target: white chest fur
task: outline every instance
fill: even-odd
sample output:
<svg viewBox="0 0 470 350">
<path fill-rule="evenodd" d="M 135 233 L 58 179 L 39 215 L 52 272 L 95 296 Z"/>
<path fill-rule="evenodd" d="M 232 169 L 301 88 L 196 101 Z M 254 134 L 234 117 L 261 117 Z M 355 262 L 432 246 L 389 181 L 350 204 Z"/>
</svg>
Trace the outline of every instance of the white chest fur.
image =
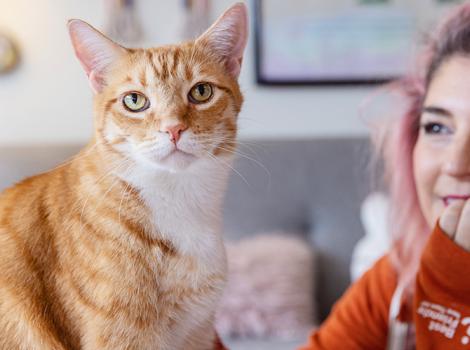
<svg viewBox="0 0 470 350">
<path fill-rule="evenodd" d="M 228 169 L 212 162 L 200 161 L 182 173 L 157 172 L 153 169 L 135 169 L 123 177 L 139 190 L 142 198 L 150 210 L 156 238 L 160 237 L 172 243 L 179 256 L 185 257 L 181 261 L 171 262 L 168 267 L 171 271 L 159 276 L 163 289 L 172 290 L 179 290 L 180 286 L 196 291 L 191 298 L 176 300 L 168 299 L 167 304 L 177 303 L 183 311 L 167 336 L 165 343 L 170 344 L 172 349 L 186 348 L 186 342 L 199 332 L 211 339 L 213 316 L 224 285 L 224 279 L 220 276 L 225 276 L 227 267 L 221 229 L 222 217 L 221 211 L 228 175 Z M 209 280 L 212 285 L 211 291 L 203 290 L 198 294 L 199 288 L 205 288 Z M 189 272 L 186 264 L 182 261 L 192 261 L 192 268 Z M 201 349 L 207 346 L 201 343 Z"/>
<path fill-rule="evenodd" d="M 152 169 L 138 167 L 130 173 L 125 175 L 126 180 L 130 181 L 140 192 L 142 198 L 150 210 L 156 234 L 170 241 L 181 254 L 197 257 L 203 261 L 215 258 L 212 254 L 222 246 L 221 229 L 221 211 L 228 175 L 227 168 L 213 162 L 201 160 L 185 171 L 174 173 Z"/>
</svg>

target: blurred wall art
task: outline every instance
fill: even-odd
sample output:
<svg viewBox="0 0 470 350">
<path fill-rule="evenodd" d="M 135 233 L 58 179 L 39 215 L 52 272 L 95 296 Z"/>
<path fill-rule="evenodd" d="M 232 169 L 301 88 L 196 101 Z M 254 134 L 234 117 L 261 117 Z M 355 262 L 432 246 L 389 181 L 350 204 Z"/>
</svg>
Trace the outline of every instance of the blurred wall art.
<svg viewBox="0 0 470 350">
<path fill-rule="evenodd" d="M 0 33 L 0 74 L 8 72 L 14 69 L 18 65 L 19 61 L 19 53 L 17 45 L 13 41 L 12 39 L 7 36 Z"/>
</svg>

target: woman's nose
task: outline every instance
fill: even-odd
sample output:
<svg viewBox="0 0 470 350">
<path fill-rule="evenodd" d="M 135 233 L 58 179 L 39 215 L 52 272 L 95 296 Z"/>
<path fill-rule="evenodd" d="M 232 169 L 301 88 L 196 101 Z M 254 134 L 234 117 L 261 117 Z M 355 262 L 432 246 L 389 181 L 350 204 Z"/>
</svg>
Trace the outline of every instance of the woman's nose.
<svg viewBox="0 0 470 350">
<path fill-rule="evenodd" d="M 470 177 L 470 135 L 463 139 L 459 140 L 450 146 L 449 150 L 445 156 L 444 167 L 444 171 L 449 175 L 457 177 Z"/>
</svg>

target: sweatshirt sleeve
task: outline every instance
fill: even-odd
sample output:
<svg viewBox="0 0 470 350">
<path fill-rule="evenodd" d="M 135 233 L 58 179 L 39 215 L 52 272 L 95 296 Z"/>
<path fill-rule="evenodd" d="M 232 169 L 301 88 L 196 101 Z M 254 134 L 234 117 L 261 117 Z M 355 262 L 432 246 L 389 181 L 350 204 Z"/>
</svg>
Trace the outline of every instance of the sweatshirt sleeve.
<svg viewBox="0 0 470 350">
<path fill-rule="evenodd" d="M 228 350 L 225 346 L 220 338 L 220 337 L 217 332 L 216 335 L 216 337 L 214 343 L 214 350 Z"/>
<path fill-rule="evenodd" d="M 429 348 L 438 349 L 470 349 L 470 253 L 451 240 L 437 224 L 423 252 L 416 282 L 416 289 L 414 303 L 415 314 L 414 314 L 417 338 L 417 349 L 425 349 Z"/>
<path fill-rule="evenodd" d="M 389 305 L 397 282 L 396 274 L 390 263 L 389 258 L 384 256 L 354 284 L 349 288 L 333 308 L 331 314 L 318 330 L 312 333 L 309 338 L 308 344 L 297 350 L 330 350 L 341 349 L 345 350 L 354 349 L 368 350 L 377 349 L 383 350 L 386 346 L 388 326 Z"/>
</svg>

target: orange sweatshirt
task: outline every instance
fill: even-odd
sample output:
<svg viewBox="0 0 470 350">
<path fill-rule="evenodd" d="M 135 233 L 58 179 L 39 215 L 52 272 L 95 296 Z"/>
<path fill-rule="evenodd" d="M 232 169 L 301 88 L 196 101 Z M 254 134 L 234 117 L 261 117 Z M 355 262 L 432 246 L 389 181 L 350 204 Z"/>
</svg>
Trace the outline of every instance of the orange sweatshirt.
<svg viewBox="0 0 470 350">
<path fill-rule="evenodd" d="M 416 289 L 414 299 L 413 321 L 416 328 L 416 350 L 435 349 L 470 349 L 470 253 L 457 245 L 437 226 L 434 230 L 423 252 L 416 282 Z M 367 350 L 378 349 L 382 350 L 386 348 L 387 340 L 389 307 L 397 282 L 397 277 L 387 255 L 378 261 L 363 277 L 349 288 L 344 295 L 334 306 L 330 315 L 320 328 L 310 336 L 308 345 L 297 350 L 317 350 L 356 349 Z"/>
</svg>

